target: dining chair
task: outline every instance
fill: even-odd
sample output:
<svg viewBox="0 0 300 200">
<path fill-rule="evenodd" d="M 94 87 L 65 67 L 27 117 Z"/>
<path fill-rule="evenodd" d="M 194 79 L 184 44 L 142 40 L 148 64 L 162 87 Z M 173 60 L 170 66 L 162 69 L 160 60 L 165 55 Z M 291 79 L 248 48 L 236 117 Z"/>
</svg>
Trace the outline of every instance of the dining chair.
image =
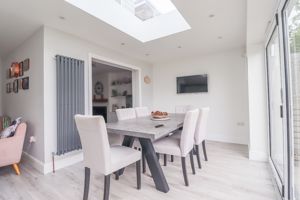
<svg viewBox="0 0 300 200">
<path fill-rule="evenodd" d="M 129 119 L 136 118 L 135 111 L 133 108 L 125 108 L 123 109 L 117 109 L 116 111 L 117 117 L 119 121 Z M 118 145 L 122 144 L 124 137 L 120 135 L 112 133 L 109 133 L 109 137 L 108 135 L 110 145 Z"/>
<path fill-rule="evenodd" d="M 209 107 L 204 107 L 200 109 L 199 110 L 199 114 L 195 131 L 194 145 L 195 147 L 198 166 L 200 168 L 201 168 L 201 164 L 199 148 L 200 144 L 202 144 L 202 147 L 205 161 L 208 161 L 206 146 L 205 139 L 206 141 L 207 129 L 208 117 L 210 109 Z M 180 138 L 182 133 L 180 132 L 182 131 L 177 131 L 170 137 L 176 138 Z"/>
<path fill-rule="evenodd" d="M 156 153 L 168 155 L 172 155 L 181 157 L 181 159 L 184 181 L 186 186 L 188 186 L 189 185 L 186 168 L 186 158 L 189 153 L 190 157 L 190 160 L 193 174 L 195 174 L 195 170 L 193 156 L 193 152 L 194 138 L 195 130 L 199 113 L 198 109 L 188 111 L 185 116 L 183 128 L 182 133 L 180 139 L 175 137 L 166 137 L 154 142 L 153 145 L 156 152 Z"/>
<path fill-rule="evenodd" d="M 105 122 L 103 116 L 93 116 L 75 115 L 75 120 L 81 141 L 84 157 L 85 172 L 84 191 L 83 200 L 88 200 L 88 194 L 89 190 L 90 176 L 91 172 L 95 173 L 99 173 L 104 175 L 104 189 L 103 200 L 109 200 L 110 180 L 110 175 L 115 172 L 131 164 L 136 163 L 137 185 L 137 189 L 141 189 L 141 171 L 140 167 L 141 153 L 131 148 L 123 146 L 110 146 L 109 144 L 107 131 Z"/>
<path fill-rule="evenodd" d="M 116 112 L 118 120 L 119 121 L 131 119 L 135 119 L 137 117 L 136 112 L 137 111 L 133 108 L 124 108 L 122 109 L 117 109 Z M 132 144 L 128 145 L 138 150 L 142 151 L 141 146 L 139 141 L 135 139 Z M 146 171 L 146 164 L 145 157 L 146 156 L 142 155 L 142 165 L 143 173 L 147 172 Z M 142 153 L 143 155 L 143 152 Z"/>
<path fill-rule="evenodd" d="M 139 117 L 143 117 L 150 116 L 151 113 L 150 112 L 148 108 L 146 107 L 137 107 L 135 108 L 136 114 L 136 116 Z"/>
<path fill-rule="evenodd" d="M 184 114 L 188 112 L 190 110 L 196 109 L 191 105 L 176 105 L 175 108 L 175 113 L 178 114 Z"/>
<path fill-rule="evenodd" d="M 130 119 L 132 119 L 136 118 L 136 112 L 134 108 L 125 108 L 121 109 L 117 109 L 116 112 L 118 120 L 119 121 Z"/>
<path fill-rule="evenodd" d="M 195 133 L 194 144 L 196 149 L 196 153 L 198 165 L 199 168 L 201 168 L 200 156 L 199 149 L 200 144 L 202 144 L 203 153 L 204 155 L 205 161 L 208 161 L 207 153 L 206 148 L 205 139 L 206 141 L 207 129 L 208 117 L 210 109 L 209 107 L 205 107 L 200 109 L 199 115 L 198 119 Z"/>
</svg>

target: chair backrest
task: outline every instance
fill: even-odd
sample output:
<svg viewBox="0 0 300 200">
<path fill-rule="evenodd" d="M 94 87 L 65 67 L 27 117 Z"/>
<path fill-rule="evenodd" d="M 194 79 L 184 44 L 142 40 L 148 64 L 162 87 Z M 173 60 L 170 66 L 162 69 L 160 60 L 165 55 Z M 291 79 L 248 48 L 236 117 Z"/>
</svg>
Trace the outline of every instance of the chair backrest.
<svg viewBox="0 0 300 200">
<path fill-rule="evenodd" d="M 181 132 L 180 147 L 182 156 L 186 156 L 193 148 L 194 142 L 194 137 L 197 121 L 199 113 L 199 110 L 197 109 L 189 111 L 188 111 L 185 116 L 182 133 Z"/>
<path fill-rule="evenodd" d="M 122 109 L 117 109 L 116 111 L 117 117 L 119 121 L 130 119 L 132 119 L 136 118 L 136 113 L 134 108 L 126 108 Z"/>
<path fill-rule="evenodd" d="M 188 111 L 196 109 L 194 106 L 190 105 L 178 105 L 176 106 L 175 107 L 175 113 L 180 114 L 186 114 Z"/>
<path fill-rule="evenodd" d="M 204 140 L 206 139 L 207 127 L 208 118 L 209 110 L 211 110 L 207 107 L 203 108 L 202 107 L 199 111 L 199 116 L 197 122 L 195 133 L 195 144 L 198 145 Z"/>
<path fill-rule="evenodd" d="M 150 116 L 150 112 L 148 108 L 146 107 L 136 107 L 135 109 L 136 113 L 136 117 L 143 117 Z"/>
<path fill-rule="evenodd" d="M 107 131 L 105 122 L 103 116 L 93 116 L 75 115 L 75 120 L 81 141 L 84 156 L 84 160 L 85 166 L 90 168 L 94 171 L 99 172 L 106 175 L 106 173 L 110 168 L 110 147 L 108 139 Z"/>
</svg>

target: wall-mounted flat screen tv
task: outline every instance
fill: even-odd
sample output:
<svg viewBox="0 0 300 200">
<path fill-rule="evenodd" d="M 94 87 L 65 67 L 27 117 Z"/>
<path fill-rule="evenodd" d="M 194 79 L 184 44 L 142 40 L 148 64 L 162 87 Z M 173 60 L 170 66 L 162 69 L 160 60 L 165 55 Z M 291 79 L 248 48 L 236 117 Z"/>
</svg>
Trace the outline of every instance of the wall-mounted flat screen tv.
<svg viewBox="0 0 300 200">
<path fill-rule="evenodd" d="M 177 92 L 178 94 L 183 93 L 193 93 L 208 92 L 208 78 L 207 74 L 202 74 L 204 75 L 195 75 L 189 76 L 177 77 Z"/>
</svg>

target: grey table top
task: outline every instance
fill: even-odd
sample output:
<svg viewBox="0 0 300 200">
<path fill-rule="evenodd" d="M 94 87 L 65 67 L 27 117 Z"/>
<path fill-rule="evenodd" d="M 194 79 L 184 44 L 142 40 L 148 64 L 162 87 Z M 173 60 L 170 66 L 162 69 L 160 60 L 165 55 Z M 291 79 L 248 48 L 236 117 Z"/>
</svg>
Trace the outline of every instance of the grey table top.
<svg viewBox="0 0 300 200">
<path fill-rule="evenodd" d="M 139 138 L 148 138 L 152 140 L 156 140 L 167 135 L 172 132 L 182 127 L 183 125 L 184 118 L 184 114 L 170 114 L 170 119 L 165 121 L 156 121 L 152 120 L 150 116 L 148 117 L 143 117 L 132 119 L 120 121 L 113 123 L 107 123 L 107 129 L 109 133 L 113 133 L 123 135 L 131 136 Z M 159 124 L 163 124 L 164 126 L 157 128 L 154 127 Z"/>
</svg>

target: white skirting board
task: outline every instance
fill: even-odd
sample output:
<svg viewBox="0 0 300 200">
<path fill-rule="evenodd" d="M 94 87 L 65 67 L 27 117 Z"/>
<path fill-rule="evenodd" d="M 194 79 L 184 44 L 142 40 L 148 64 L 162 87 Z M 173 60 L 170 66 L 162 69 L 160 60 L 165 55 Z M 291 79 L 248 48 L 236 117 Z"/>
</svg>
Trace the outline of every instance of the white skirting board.
<svg viewBox="0 0 300 200">
<path fill-rule="evenodd" d="M 61 156 L 55 156 L 55 170 L 57 170 L 70 166 L 79 162 L 83 161 L 83 154 L 81 150 L 79 151 L 74 151 Z M 51 173 L 53 170 L 53 164 L 51 159 L 51 162 L 44 163 L 41 161 L 35 158 L 29 154 L 25 152 L 23 152 L 23 156 L 22 161 L 23 161 L 30 165 L 37 170 L 42 173 L 45 174 Z"/>
</svg>

